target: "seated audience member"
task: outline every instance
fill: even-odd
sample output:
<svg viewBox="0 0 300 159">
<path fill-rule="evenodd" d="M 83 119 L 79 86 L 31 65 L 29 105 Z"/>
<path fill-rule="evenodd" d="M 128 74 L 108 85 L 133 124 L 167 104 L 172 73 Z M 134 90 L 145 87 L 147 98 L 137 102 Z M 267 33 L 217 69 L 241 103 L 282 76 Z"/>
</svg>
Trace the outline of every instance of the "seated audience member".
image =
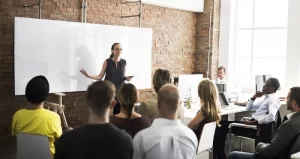
<svg viewBox="0 0 300 159">
<path fill-rule="evenodd" d="M 280 102 L 276 95 L 276 91 L 279 89 L 280 85 L 279 81 L 275 78 L 269 78 L 265 83 L 262 92 L 257 92 L 249 101 L 246 106 L 246 109 L 250 111 L 254 111 L 256 112 L 252 115 L 252 119 L 242 121 L 242 122 L 244 124 L 251 125 L 262 125 L 266 124 L 271 123 L 276 120 L 278 111 L 280 107 Z M 218 159 L 222 158 L 226 158 L 224 150 L 225 145 L 226 135 L 229 131 L 228 126 L 232 123 L 239 123 L 240 121 L 221 121 L 220 123 L 221 127 L 216 131 L 215 139 L 213 140 L 218 141 L 218 144 L 214 144 L 214 153 L 218 154 L 216 155 Z M 243 128 L 237 128 L 235 132 L 247 134 L 256 134 L 258 130 Z M 262 142 L 270 142 L 274 134 L 273 131 L 268 134 L 264 134 L 264 137 L 260 137 Z M 258 101 L 257 98 L 261 98 Z"/>
<path fill-rule="evenodd" d="M 98 159 L 102 158 L 123 159 L 131 159 L 133 150 L 132 145 L 132 141 L 131 136 L 127 134 L 124 130 L 121 130 L 109 123 L 109 117 L 110 109 L 112 109 L 116 103 L 115 98 L 116 89 L 112 83 L 108 81 L 98 81 L 93 83 L 88 87 L 87 91 L 87 95 L 86 99 L 88 104 L 89 118 L 88 124 L 81 127 L 73 130 L 64 134 L 59 138 L 57 142 L 56 147 L 55 159 Z"/>
<path fill-rule="evenodd" d="M 195 131 L 198 141 L 200 139 L 203 127 L 207 123 L 216 121 L 218 125 L 220 120 L 219 110 L 218 97 L 216 87 L 211 81 L 207 80 L 202 80 L 204 81 L 201 81 L 198 87 L 198 94 L 200 98 L 201 102 L 201 108 L 198 112 L 196 116 L 189 122 L 188 127 Z"/>
<path fill-rule="evenodd" d="M 300 131 L 300 87 L 295 87 L 291 88 L 289 93 L 287 97 L 287 109 L 292 111 L 294 114 L 285 122 L 281 125 L 277 131 L 275 136 L 271 141 L 270 143 L 258 143 L 256 150 L 256 151 L 261 157 L 266 158 L 283 158 L 282 154 L 286 147 L 291 141 L 296 134 L 296 133 Z M 229 155 L 229 159 L 254 159 L 254 153 L 238 152 L 233 152 Z M 300 142 L 296 142 L 294 146 L 291 151 L 291 154 L 293 154 L 300 151 Z"/>
<path fill-rule="evenodd" d="M 49 84 L 47 79 L 43 76 L 36 76 L 29 81 L 26 87 L 25 92 L 26 99 L 31 103 L 31 105 L 20 110 L 15 113 L 13 117 L 12 124 L 12 135 L 17 135 L 18 133 L 22 133 L 38 135 L 47 136 L 49 141 L 50 149 L 53 156 L 55 152 L 54 141 L 61 136 L 62 132 L 61 122 L 60 118 L 58 114 L 49 110 L 43 108 L 44 103 L 49 93 Z"/>
<path fill-rule="evenodd" d="M 218 75 L 217 73 L 218 77 L 216 83 L 222 84 L 226 84 L 227 82 L 226 71 L 225 67 L 221 66 L 218 68 Z"/>
<path fill-rule="evenodd" d="M 157 97 L 153 98 L 141 103 L 139 107 L 137 112 L 142 115 L 145 116 L 146 116 L 152 121 L 156 118 L 158 117 L 157 102 Z M 172 79 L 171 74 L 168 70 L 158 69 L 157 69 L 153 77 L 153 83 L 155 92 L 158 93 L 159 90 L 163 85 L 172 83 Z M 184 108 L 181 105 L 178 110 L 178 114 L 177 115 L 178 119 L 183 119 Z"/>
<path fill-rule="evenodd" d="M 134 137 L 137 132 L 150 126 L 150 121 L 148 117 L 142 116 L 134 111 L 134 106 L 135 104 L 138 100 L 138 92 L 135 86 L 129 83 L 123 83 L 119 89 L 117 95 L 120 105 L 121 103 L 121 108 L 120 113 L 110 117 L 110 123 L 114 124 L 117 128 L 123 129 L 133 137 Z"/>
<path fill-rule="evenodd" d="M 133 141 L 134 148 L 134 152 L 133 159 L 173 159 L 177 158 L 188 159 L 194 159 L 195 157 L 198 143 L 195 135 L 192 130 L 187 127 L 180 122 L 177 118 L 177 111 L 180 102 L 179 95 L 178 91 L 175 85 L 170 84 L 166 84 L 159 90 L 158 95 L 158 106 L 159 117 L 155 119 L 150 127 L 143 130 L 136 134 Z"/>
</svg>

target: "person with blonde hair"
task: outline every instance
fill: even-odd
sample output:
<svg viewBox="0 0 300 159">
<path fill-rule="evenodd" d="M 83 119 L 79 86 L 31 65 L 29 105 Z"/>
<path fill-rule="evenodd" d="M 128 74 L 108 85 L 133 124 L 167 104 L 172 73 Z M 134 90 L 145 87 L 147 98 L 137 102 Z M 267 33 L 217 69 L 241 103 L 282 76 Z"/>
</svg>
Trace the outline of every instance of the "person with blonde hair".
<svg viewBox="0 0 300 159">
<path fill-rule="evenodd" d="M 198 86 L 198 94 L 200 98 L 201 107 L 196 116 L 189 122 L 188 127 L 194 130 L 198 140 L 198 142 L 201 136 L 202 130 L 205 124 L 211 122 L 217 122 L 218 126 L 221 118 L 219 114 L 220 112 L 219 110 L 220 106 L 218 100 L 218 95 L 216 87 L 214 83 L 208 80 L 202 80 Z"/>
<path fill-rule="evenodd" d="M 117 127 L 124 130 L 133 137 L 134 137 L 137 132 L 150 126 L 150 121 L 148 117 L 143 116 L 139 114 L 134 111 L 134 106 L 135 104 L 138 100 L 138 92 L 136 88 L 133 84 L 127 83 L 123 83 L 120 88 L 117 94 L 117 97 L 121 105 L 121 108 L 120 113 L 110 117 L 110 123 L 114 124 Z"/>
<path fill-rule="evenodd" d="M 138 111 L 139 114 L 146 116 L 152 121 L 156 118 L 158 117 L 157 102 L 157 96 L 155 96 L 155 97 L 146 101 L 141 103 L 139 108 Z M 157 69 L 154 74 L 153 79 L 153 84 L 155 92 L 158 93 L 160 88 L 166 84 L 171 84 L 172 82 L 172 78 L 171 74 L 168 70 L 158 69 Z M 183 117 L 183 107 L 180 106 L 177 112 L 177 115 L 178 119 L 182 119 Z"/>
</svg>

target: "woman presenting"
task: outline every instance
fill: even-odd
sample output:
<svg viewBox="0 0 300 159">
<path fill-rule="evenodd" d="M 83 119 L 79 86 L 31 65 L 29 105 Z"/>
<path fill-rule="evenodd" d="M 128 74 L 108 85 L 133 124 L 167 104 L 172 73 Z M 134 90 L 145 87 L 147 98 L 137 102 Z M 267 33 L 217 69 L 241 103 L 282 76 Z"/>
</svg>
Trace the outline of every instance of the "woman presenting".
<svg viewBox="0 0 300 159">
<path fill-rule="evenodd" d="M 122 52 L 121 44 L 119 43 L 114 43 L 111 48 L 111 53 L 110 58 L 106 59 L 103 64 L 102 67 L 102 69 L 99 75 L 90 75 L 82 68 L 80 71 L 83 75 L 89 78 L 96 80 L 102 80 L 105 74 L 105 80 L 107 80 L 111 82 L 115 85 L 117 92 L 120 87 L 122 83 L 124 83 L 125 80 L 130 81 L 133 76 L 128 76 L 127 78 L 125 74 L 126 68 L 126 60 L 123 59 L 122 60 L 120 56 Z M 114 109 L 113 114 L 118 114 L 120 110 L 120 105 L 118 101 Z"/>
</svg>

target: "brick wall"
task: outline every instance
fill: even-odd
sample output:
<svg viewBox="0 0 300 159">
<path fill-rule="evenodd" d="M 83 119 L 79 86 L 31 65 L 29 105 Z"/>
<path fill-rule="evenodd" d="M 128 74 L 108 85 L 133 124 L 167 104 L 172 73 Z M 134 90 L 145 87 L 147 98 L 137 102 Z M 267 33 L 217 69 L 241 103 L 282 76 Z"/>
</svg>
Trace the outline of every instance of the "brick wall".
<svg viewBox="0 0 300 159">
<path fill-rule="evenodd" d="M 202 41 L 197 40 L 196 33 L 200 30 L 195 27 L 196 24 L 207 23 L 207 18 L 202 18 L 200 14 L 193 13 L 174 9 L 163 8 L 155 6 L 143 5 L 142 12 L 142 27 L 153 28 L 152 65 L 152 74 L 158 68 L 162 68 L 170 70 L 175 76 L 178 74 L 189 74 L 196 70 L 196 66 L 195 59 L 202 63 L 197 65 L 201 68 L 205 65 L 204 56 L 197 54 L 195 58 L 196 46 L 203 47 Z M 11 118 L 15 111 L 27 104 L 25 100 L 24 96 L 14 96 L 14 45 L 13 41 L 14 31 L 14 16 L 25 17 L 38 18 L 38 7 L 24 8 L 21 5 L 28 4 L 32 4 L 37 3 L 37 0 L 2 0 L 0 3 L 0 136 L 7 135 L 10 133 Z M 121 4 L 119 0 L 89 0 L 87 14 L 87 22 L 90 23 L 130 26 L 138 26 L 138 18 L 121 18 L 122 15 L 138 14 L 138 4 Z M 68 21 L 81 22 L 81 1 L 75 0 L 43 0 L 42 9 L 42 19 L 48 19 Z M 83 124 L 87 122 L 88 113 L 84 103 L 85 97 L 85 92 L 78 92 L 74 93 L 67 93 L 63 100 L 63 104 L 67 106 L 65 112 L 70 126 L 74 126 Z M 153 95 L 152 90 L 140 90 L 140 101 L 146 99 Z M 56 97 L 50 95 L 48 101 L 57 101 Z M 206 0 L 206 9 L 208 3 L 213 0 Z M 203 43 L 207 42 L 204 38 Z"/>
<path fill-rule="evenodd" d="M 196 32 L 196 49 L 195 56 L 196 66 L 195 71 L 197 72 L 201 72 L 206 74 L 208 67 L 208 49 L 210 48 L 209 52 L 210 56 L 209 61 L 209 78 L 215 79 L 217 75 L 218 59 L 219 49 L 219 45 L 220 11 L 220 1 L 222 0 L 205 0 L 204 3 L 204 9 L 203 13 L 199 13 L 197 17 Z M 211 20 L 210 22 L 210 12 L 212 13 Z M 211 25 L 211 29 L 209 33 L 209 31 L 210 23 Z M 209 35 L 210 34 L 210 46 L 209 43 Z"/>
</svg>

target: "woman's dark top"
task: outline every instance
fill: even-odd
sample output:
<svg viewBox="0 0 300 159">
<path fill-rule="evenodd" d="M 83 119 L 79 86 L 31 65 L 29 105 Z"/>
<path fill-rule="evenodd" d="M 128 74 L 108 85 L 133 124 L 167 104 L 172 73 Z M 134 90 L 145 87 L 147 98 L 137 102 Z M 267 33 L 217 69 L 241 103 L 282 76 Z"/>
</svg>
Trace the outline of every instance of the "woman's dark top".
<svg viewBox="0 0 300 159">
<path fill-rule="evenodd" d="M 106 59 L 107 65 L 107 67 L 105 73 L 105 80 L 107 80 L 111 82 L 115 85 L 117 91 L 119 89 L 122 83 L 124 83 L 124 76 L 126 64 L 126 60 L 122 59 L 118 62 L 113 61 L 112 59 Z M 117 63 L 117 67 L 116 68 L 116 63 Z"/>
<path fill-rule="evenodd" d="M 151 124 L 149 118 L 144 116 L 142 116 L 139 118 L 137 118 L 129 120 L 124 118 L 120 118 L 115 116 L 111 116 L 110 119 L 110 123 L 111 123 L 120 129 L 122 129 L 126 131 L 126 132 L 132 136 L 132 139 L 139 131 L 144 129 L 150 127 Z"/>
<path fill-rule="evenodd" d="M 199 142 L 201 136 L 204 125 L 208 123 L 208 121 L 206 119 L 205 117 L 205 119 L 200 122 L 202 123 L 199 123 L 199 124 L 197 128 L 198 129 L 193 130 Z M 200 110 L 196 113 L 198 114 L 201 110 Z"/>
</svg>

